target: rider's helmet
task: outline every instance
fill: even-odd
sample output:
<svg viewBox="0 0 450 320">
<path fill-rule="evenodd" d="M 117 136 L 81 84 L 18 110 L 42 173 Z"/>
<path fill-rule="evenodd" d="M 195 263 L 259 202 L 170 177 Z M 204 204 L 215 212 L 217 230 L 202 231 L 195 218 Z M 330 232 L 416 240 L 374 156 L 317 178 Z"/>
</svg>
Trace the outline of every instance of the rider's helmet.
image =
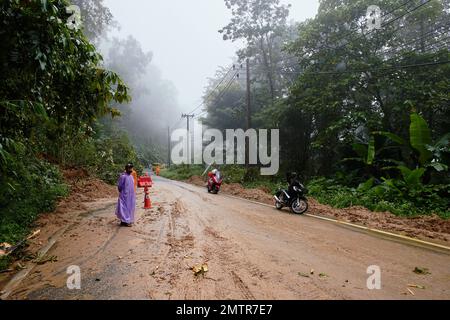
<svg viewBox="0 0 450 320">
<path fill-rule="evenodd" d="M 286 175 L 287 182 L 290 184 L 293 183 L 293 180 L 298 178 L 298 174 L 295 172 L 288 172 Z"/>
<path fill-rule="evenodd" d="M 213 175 L 216 175 L 218 171 L 217 169 L 213 169 L 212 172 Z"/>
</svg>

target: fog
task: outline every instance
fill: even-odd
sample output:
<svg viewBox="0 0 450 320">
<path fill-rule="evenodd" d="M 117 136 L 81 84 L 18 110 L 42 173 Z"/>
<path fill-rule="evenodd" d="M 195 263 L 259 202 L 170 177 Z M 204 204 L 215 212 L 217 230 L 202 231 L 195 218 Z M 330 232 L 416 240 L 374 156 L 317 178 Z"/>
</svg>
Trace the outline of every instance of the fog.
<svg viewBox="0 0 450 320">
<path fill-rule="evenodd" d="M 167 1 L 153 0 L 104 0 L 103 4 L 109 9 L 113 17 L 113 26 L 98 39 L 98 47 L 103 55 L 106 67 L 119 74 L 129 87 L 133 102 L 118 107 L 122 114 L 119 120 L 119 126 L 125 130 L 140 154 L 147 159 L 157 160 L 166 158 L 168 145 L 168 127 L 172 130 L 186 123 L 180 120 L 182 112 L 188 113 L 195 109 L 197 115 L 202 112 L 201 103 L 208 85 L 220 67 L 228 67 L 237 57 L 236 52 L 246 47 L 245 43 L 239 41 L 233 42 L 224 40 L 219 31 L 231 21 L 231 12 L 226 6 L 224 0 L 196 0 L 192 1 L 180 0 Z M 289 20 L 293 22 L 299 22 L 315 15 L 318 9 L 318 0 L 309 0 L 295 3 L 291 6 Z M 289 4 L 288 0 L 282 0 L 282 4 Z"/>
<path fill-rule="evenodd" d="M 109 7 L 115 19 L 120 25 L 120 30 L 115 30 L 109 35 L 122 38 L 131 35 L 139 41 L 145 51 L 151 51 L 153 55 L 152 63 L 161 70 L 162 77 L 172 82 L 177 90 L 177 99 L 181 109 L 187 112 L 195 108 L 201 101 L 207 82 L 207 78 L 213 76 L 218 67 L 230 64 L 241 44 L 224 41 L 218 30 L 227 24 L 231 16 L 230 12 L 226 7 L 223 0 L 173 0 L 169 1 L 153 0 L 106 0 L 105 5 Z M 283 1 L 283 3 L 292 4 L 290 19 L 296 21 L 302 21 L 316 14 L 319 0 Z"/>
</svg>

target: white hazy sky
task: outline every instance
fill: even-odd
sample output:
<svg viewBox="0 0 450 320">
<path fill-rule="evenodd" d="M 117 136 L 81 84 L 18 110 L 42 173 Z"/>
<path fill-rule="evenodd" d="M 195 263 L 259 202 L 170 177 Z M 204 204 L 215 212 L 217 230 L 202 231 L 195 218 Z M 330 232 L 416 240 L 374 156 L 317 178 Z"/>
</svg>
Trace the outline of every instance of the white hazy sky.
<svg viewBox="0 0 450 320">
<path fill-rule="evenodd" d="M 178 91 L 178 100 L 181 107 L 187 111 L 194 109 L 200 102 L 207 82 L 207 78 L 213 76 L 219 66 L 226 66 L 231 62 L 235 52 L 239 48 L 238 44 L 223 40 L 218 31 L 229 22 L 230 14 L 222 0 L 107 0 L 105 2 L 121 27 L 121 31 L 115 31 L 111 36 L 125 37 L 132 34 L 141 44 L 144 50 L 153 52 L 154 56 L 153 63 L 161 69 L 164 78 L 173 82 Z M 290 20 L 302 21 L 310 17 L 314 17 L 318 8 L 318 0 L 282 0 L 282 3 L 292 3 Z"/>
</svg>

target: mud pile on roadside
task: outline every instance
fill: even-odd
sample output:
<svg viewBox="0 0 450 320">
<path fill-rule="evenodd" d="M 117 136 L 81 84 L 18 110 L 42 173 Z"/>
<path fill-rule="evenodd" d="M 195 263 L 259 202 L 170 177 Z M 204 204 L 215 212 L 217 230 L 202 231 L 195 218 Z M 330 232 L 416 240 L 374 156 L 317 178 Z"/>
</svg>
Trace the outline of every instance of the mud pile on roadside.
<svg viewBox="0 0 450 320">
<path fill-rule="evenodd" d="M 206 186 L 206 181 L 200 176 L 193 176 L 184 182 L 202 187 L 205 186 Z"/>
<path fill-rule="evenodd" d="M 353 223 L 371 228 L 394 232 L 411 237 L 427 239 L 432 239 L 445 242 L 450 243 L 450 220 L 445 220 L 435 215 L 431 216 L 409 217 L 400 217 L 388 212 L 374 212 L 362 207 L 354 207 L 343 209 L 337 209 L 318 203 L 315 199 L 310 199 L 310 203 L 311 213 Z"/>
<path fill-rule="evenodd" d="M 70 192 L 69 196 L 59 201 L 54 211 L 47 213 L 41 213 L 33 225 L 33 231 L 39 231 L 38 235 L 27 241 L 27 247 L 17 258 L 10 267 L 11 272 L 6 272 L 0 275 L 0 288 L 18 271 L 29 262 L 27 257 L 35 257 L 37 253 L 42 247 L 46 245 L 51 237 L 62 228 L 75 221 L 79 213 L 89 211 L 108 206 L 111 206 L 111 216 L 114 216 L 114 207 L 117 195 L 116 187 L 111 186 L 100 180 L 94 177 L 90 176 L 86 169 L 73 169 L 61 170 L 65 182 L 69 187 Z"/>
<path fill-rule="evenodd" d="M 268 204 L 273 204 L 273 197 L 270 193 L 270 191 L 263 187 L 255 189 L 248 189 L 244 188 L 241 184 L 236 183 L 226 184 L 224 183 L 221 188 L 221 192 L 235 196 L 241 197 L 249 200 L 261 202 Z M 193 176 L 184 182 L 191 184 L 203 187 L 207 184 L 203 178 L 199 176 Z"/>
<path fill-rule="evenodd" d="M 268 204 L 273 204 L 273 196 L 265 190 L 261 188 L 253 189 L 245 189 L 242 185 L 235 183 L 231 184 L 227 184 L 223 185 L 222 190 L 225 193 L 244 198 L 249 200 L 256 201 Z"/>
<path fill-rule="evenodd" d="M 85 209 L 84 203 L 93 201 L 99 199 L 117 197 L 117 192 L 116 188 L 94 177 L 90 176 L 86 170 L 81 168 L 74 169 L 69 169 L 63 170 L 64 181 L 70 186 L 70 195 L 66 198 L 60 201 L 58 208 L 64 207 L 68 207 L 72 209 L 76 208 Z"/>
</svg>

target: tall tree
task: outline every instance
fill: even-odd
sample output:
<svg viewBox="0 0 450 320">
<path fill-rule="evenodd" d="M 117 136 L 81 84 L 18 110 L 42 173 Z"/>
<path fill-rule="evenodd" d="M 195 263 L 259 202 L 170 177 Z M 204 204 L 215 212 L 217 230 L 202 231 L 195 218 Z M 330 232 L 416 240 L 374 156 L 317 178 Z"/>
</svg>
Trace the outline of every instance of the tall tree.
<svg viewBox="0 0 450 320">
<path fill-rule="evenodd" d="M 104 0 L 71 0 L 70 2 L 80 8 L 82 17 L 83 25 L 83 30 L 85 34 L 93 43 L 98 43 L 103 34 L 111 27 L 117 27 L 117 23 L 114 21 L 113 16 L 109 8 L 104 5 Z"/>
<path fill-rule="evenodd" d="M 263 65 L 272 104 L 279 93 L 279 89 L 277 86 L 277 62 L 276 52 L 280 47 L 279 39 L 282 38 L 286 28 L 290 5 L 285 5 L 281 4 L 280 0 L 225 0 L 226 7 L 231 10 L 232 16 L 231 22 L 219 31 L 223 35 L 223 39 L 233 41 L 240 40 L 244 40 L 247 45 L 246 49 L 239 51 L 240 58 L 248 57 L 252 57 Z"/>
</svg>

